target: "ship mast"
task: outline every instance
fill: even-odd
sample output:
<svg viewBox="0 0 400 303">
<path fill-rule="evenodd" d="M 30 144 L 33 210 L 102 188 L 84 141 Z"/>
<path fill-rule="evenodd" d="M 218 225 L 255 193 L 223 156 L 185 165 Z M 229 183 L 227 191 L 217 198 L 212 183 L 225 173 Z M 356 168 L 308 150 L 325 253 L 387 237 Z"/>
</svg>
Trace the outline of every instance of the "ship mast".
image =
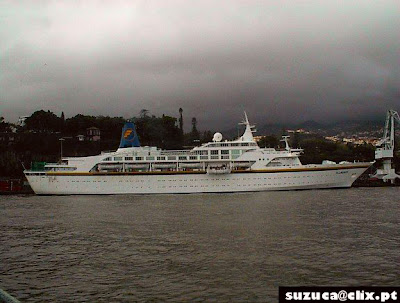
<svg viewBox="0 0 400 303">
<path fill-rule="evenodd" d="M 372 177 L 377 177 L 375 178 L 382 179 L 385 183 L 390 181 L 393 185 L 395 183 L 395 179 L 400 177 L 395 171 L 393 167 L 393 162 L 395 143 L 395 119 L 400 124 L 400 119 L 399 115 L 396 111 L 392 110 L 388 110 L 387 112 L 385 125 L 383 138 L 376 144 L 375 159 L 378 160 L 382 160 L 382 164 L 380 168 L 378 168 L 376 172 Z"/>
<path fill-rule="evenodd" d="M 255 125 L 251 125 L 248 119 L 247 114 L 248 113 L 244 112 L 245 119 L 241 122 L 240 121 L 239 125 L 245 125 L 245 130 L 242 136 L 237 140 L 235 141 L 245 141 L 249 142 L 249 141 L 253 142 L 254 140 L 253 133 L 255 133 L 256 132 Z"/>
</svg>

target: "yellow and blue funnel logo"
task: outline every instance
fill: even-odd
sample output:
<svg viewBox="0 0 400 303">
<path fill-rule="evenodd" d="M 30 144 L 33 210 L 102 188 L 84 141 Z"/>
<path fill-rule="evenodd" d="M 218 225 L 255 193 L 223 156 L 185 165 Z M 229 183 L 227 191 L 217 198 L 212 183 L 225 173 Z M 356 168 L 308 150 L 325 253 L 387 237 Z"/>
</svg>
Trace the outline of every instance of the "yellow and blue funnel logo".
<svg viewBox="0 0 400 303">
<path fill-rule="evenodd" d="M 125 130 L 123 137 L 124 135 L 124 139 L 129 140 L 130 138 L 133 139 L 134 133 L 133 129 L 129 128 L 130 129 Z"/>
<path fill-rule="evenodd" d="M 122 130 L 121 140 L 119 148 L 134 147 L 139 147 L 140 143 L 133 122 L 126 122 Z"/>
</svg>

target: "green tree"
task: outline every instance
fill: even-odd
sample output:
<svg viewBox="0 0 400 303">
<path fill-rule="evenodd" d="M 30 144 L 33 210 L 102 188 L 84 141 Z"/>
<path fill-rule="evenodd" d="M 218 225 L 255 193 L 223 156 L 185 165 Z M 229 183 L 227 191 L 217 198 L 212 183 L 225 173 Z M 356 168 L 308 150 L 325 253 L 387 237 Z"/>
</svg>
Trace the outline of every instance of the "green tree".
<svg viewBox="0 0 400 303">
<path fill-rule="evenodd" d="M 291 147 L 294 148 L 298 148 L 299 146 L 299 133 L 295 132 L 293 135 L 293 136 L 290 141 Z"/>
<path fill-rule="evenodd" d="M 140 112 L 140 117 L 143 118 L 147 118 L 149 113 L 149 110 L 145 109 L 142 109 Z"/>
<path fill-rule="evenodd" d="M 17 155 L 14 151 L 8 150 L 0 152 L 0 176 L 7 177 L 17 177 L 21 175 L 22 173 L 22 167 L 18 160 Z"/>
<path fill-rule="evenodd" d="M 141 145 L 154 146 L 167 149 L 175 149 L 182 148 L 182 142 L 180 129 L 177 125 L 177 120 L 176 118 L 164 115 L 161 117 L 142 115 L 140 117 L 131 119 L 134 120 Z"/>
<path fill-rule="evenodd" d="M 182 135 L 183 133 L 183 109 L 181 108 L 179 108 L 179 112 L 180 116 L 179 121 L 179 127 L 181 131 Z"/>
<path fill-rule="evenodd" d="M 197 120 L 194 116 L 192 119 L 192 123 L 191 140 L 192 142 L 190 143 L 196 142 L 194 141 L 199 141 L 200 139 L 200 135 L 197 129 Z"/>
<path fill-rule="evenodd" d="M 97 116 L 95 122 L 94 126 L 98 127 L 101 131 L 101 136 L 102 140 L 111 140 L 118 143 L 120 138 L 121 130 L 126 120 L 122 117 Z"/>
<path fill-rule="evenodd" d="M 204 143 L 211 142 L 213 138 L 213 134 L 212 132 L 208 130 L 209 131 L 204 131 L 201 137 L 201 143 Z"/>
<path fill-rule="evenodd" d="M 87 128 L 94 126 L 97 127 L 97 121 L 96 117 L 87 115 L 86 115 L 79 114 L 75 116 L 68 119 L 66 119 L 65 124 L 66 133 L 70 135 L 86 134 L 85 133 Z"/>
<path fill-rule="evenodd" d="M 269 136 L 264 136 L 259 140 L 258 144 L 261 148 L 266 147 L 270 148 L 274 148 L 278 146 L 279 146 L 279 139 L 276 137 L 272 135 L 267 135 Z"/>
<path fill-rule="evenodd" d="M 49 111 L 40 110 L 35 112 L 29 117 L 26 119 L 24 128 L 27 130 L 38 132 L 55 132 L 60 131 L 62 123 L 62 122 L 61 118 L 57 117 L 53 112 Z"/>
<path fill-rule="evenodd" d="M 5 122 L 4 117 L 0 117 L 0 132 L 9 132 L 11 131 L 11 127 L 10 127 L 11 125 L 9 123 Z"/>
<path fill-rule="evenodd" d="M 65 116 L 63 111 L 60 116 L 60 131 L 63 133 L 65 130 Z"/>
</svg>

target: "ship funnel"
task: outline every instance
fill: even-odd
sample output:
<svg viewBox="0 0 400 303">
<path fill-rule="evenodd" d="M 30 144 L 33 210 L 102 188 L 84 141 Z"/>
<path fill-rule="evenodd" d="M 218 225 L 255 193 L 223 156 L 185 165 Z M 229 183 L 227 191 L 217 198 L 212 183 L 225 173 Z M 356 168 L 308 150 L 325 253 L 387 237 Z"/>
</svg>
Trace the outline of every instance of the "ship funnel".
<svg viewBox="0 0 400 303">
<path fill-rule="evenodd" d="M 119 148 L 136 147 L 140 147 L 140 143 L 139 140 L 134 123 L 132 122 L 126 122 L 122 130 L 122 132 L 120 144 Z"/>
</svg>

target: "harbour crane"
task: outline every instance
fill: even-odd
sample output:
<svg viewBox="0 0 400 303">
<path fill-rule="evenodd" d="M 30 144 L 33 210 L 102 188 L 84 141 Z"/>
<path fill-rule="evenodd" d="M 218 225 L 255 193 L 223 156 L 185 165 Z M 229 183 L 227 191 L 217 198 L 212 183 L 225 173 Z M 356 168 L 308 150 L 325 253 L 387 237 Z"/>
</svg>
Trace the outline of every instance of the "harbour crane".
<svg viewBox="0 0 400 303">
<path fill-rule="evenodd" d="M 395 119 L 400 125 L 400 118 L 398 112 L 392 110 L 388 110 L 387 112 L 385 125 L 383 138 L 376 144 L 375 156 L 375 160 L 382 160 L 382 165 L 377 170 L 373 177 L 383 180 L 385 182 L 390 182 L 394 184 L 396 178 L 400 178 L 400 175 L 396 174 L 395 170 L 393 167 L 393 161 L 395 145 Z"/>
</svg>

